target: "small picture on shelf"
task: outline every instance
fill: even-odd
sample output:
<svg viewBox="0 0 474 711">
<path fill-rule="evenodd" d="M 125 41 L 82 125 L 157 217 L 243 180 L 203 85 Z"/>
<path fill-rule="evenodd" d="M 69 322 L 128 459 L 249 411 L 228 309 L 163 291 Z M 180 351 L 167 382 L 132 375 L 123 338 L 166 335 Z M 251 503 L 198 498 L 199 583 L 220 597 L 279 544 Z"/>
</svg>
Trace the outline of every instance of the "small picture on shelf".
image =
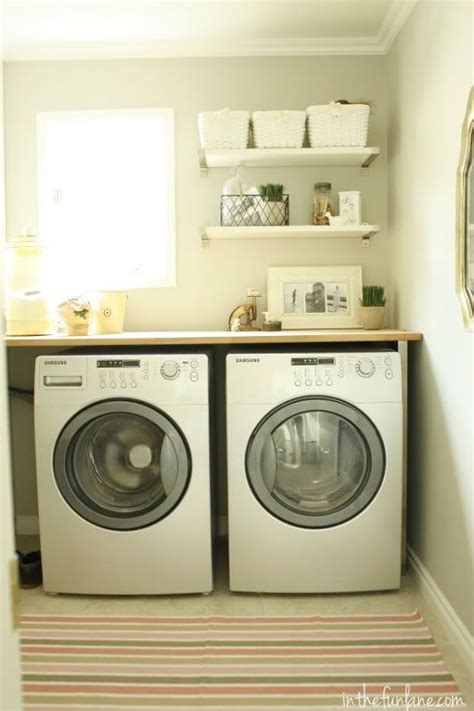
<svg viewBox="0 0 474 711">
<path fill-rule="evenodd" d="M 358 303 L 362 292 L 362 268 L 358 266 L 331 266 L 269 267 L 267 274 L 268 311 L 281 322 L 284 329 L 330 328 L 356 328 L 360 326 L 357 316 Z"/>
<path fill-rule="evenodd" d="M 348 309 L 348 283 L 344 280 L 339 282 L 330 282 L 326 284 L 326 293 L 327 309 L 328 313 L 347 313 Z"/>
<path fill-rule="evenodd" d="M 298 283 L 284 283 L 284 313 L 305 313 L 305 285 Z"/>
<path fill-rule="evenodd" d="M 313 283 L 307 284 L 305 286 L 306 293 L 305 294 L 305 313 L 326 313 L 326 287 L 324 283 L 320 282 Z"/>
</svg>

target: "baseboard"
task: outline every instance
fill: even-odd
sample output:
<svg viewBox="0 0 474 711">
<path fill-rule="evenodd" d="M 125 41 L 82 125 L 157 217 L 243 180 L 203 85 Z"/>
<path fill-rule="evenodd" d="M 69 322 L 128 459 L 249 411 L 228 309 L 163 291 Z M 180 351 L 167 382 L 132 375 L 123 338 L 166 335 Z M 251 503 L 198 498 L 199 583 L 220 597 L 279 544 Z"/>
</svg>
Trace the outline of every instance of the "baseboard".
<svg viewBox="0 0 474 711">
<path fill-rule="evenodd" d="M 459 651 L 462 657 L 467 660 L 472 659 L 474 652 L 474 639 L 449 602 L 435 581 L 419 558 L 410 546 L 408 546 L 408 560 L 411 571 L 417 583 L 420 590 L 438 616 L 443 625 L 448 631 L 452 641 Z"/>
<path fill-rule="evenodd" d="M 15 527 L 16 535 L 22 535 L 26 536 L 35 535 L 39 535 L 39 521 L 37 515 L 17 515 L 15 518 Z"/>
</svg>

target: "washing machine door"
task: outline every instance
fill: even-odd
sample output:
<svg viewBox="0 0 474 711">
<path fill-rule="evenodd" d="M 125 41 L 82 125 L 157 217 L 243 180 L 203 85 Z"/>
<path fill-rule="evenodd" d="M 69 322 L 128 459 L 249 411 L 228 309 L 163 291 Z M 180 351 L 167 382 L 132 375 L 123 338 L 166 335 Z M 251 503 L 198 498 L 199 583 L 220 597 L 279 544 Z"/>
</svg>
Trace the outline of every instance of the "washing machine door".
<svg viewBox="0 0 474 711">
<path fill-rule="evenodd" d="M 385 452 L 382 440 L 373 422 L 359 409 L 348 402 L 328 397 L 307 397 L 286 402 L 271 411 L 256 427 L 250 439 L 246 454 L 246 470 L 249 483 L 257 499 L 273 515 L 286 523 L 305 528 L 323 528 L 342 524 L 362 512 L 374 498 L 382 483 L 385 471 Z"/>
<path fill-rule="evenodd" d="M 75 512 L 90 522 L 105 529 L 130 530 L 144 528 L 164 518 L 177 506 L 184 495 L 191 477 L 191 458 L 189 448 L 177 424 L 162 412 L 143 402 L 115 399 L 92 404 L 76 414 L 66 425 L 60 434 L 55 447 L 53 462 L 55 480 L 63 497 Z"/>
</svg>

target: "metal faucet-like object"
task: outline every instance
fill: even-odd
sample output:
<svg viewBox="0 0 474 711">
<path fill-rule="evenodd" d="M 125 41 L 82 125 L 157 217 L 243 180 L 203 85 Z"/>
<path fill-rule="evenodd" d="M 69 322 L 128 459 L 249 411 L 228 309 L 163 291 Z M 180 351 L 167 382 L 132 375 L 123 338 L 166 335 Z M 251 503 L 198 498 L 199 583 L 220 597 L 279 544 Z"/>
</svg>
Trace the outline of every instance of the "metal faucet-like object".
<svg viewBox="0 0 474 711">
<path fill-rule="evenodd" d="M 255 326 L 255 322 L 257 317 L 257 298 L 261 297 L 261 293 L 257 290 L 248 287 L 247 292 L 247 297 L 251 299 L 251 304 L 242 304 L 233 309 L 229 317 L 228 323 L 230 331 L 255 331 L 262 330 Z"/>
</svg>

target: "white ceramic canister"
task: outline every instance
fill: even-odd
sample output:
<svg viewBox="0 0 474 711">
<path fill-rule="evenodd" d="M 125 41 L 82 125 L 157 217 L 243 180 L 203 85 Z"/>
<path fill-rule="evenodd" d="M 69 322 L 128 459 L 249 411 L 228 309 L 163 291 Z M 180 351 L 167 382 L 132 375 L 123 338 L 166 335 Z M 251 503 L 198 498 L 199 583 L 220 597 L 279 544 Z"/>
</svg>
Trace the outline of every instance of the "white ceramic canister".
<svg viewBox="0 0 474 711">
<path fill-rule="evenodd" d="M 93 329 L 96 334 L 119 333 L 123 332 L 126 307 L 128 294 L 124 291 L 102 291 L 93 295 L 92 299 L 94 314 Z"/>
</svg>

